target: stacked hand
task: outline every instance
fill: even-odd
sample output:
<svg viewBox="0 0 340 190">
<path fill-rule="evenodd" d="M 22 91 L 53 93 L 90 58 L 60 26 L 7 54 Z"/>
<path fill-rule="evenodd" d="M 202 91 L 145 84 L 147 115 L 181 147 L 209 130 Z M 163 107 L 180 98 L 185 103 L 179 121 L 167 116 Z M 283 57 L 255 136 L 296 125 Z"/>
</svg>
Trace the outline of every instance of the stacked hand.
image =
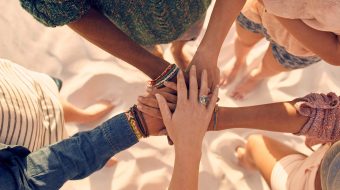
<svg viewBox="0 0 340 190">
<path fill-rule="evenodd" d="M 199 91 L 196 74 L 196 66 L 193 66 L 190 71 L 189 88 L 189 96 L 183 73 L 180 71 L 177 77 L 177 84 L 171 82 L 165 83 L 166 88 L 160 89 L 149 89 L 149 94 L 143 97 L 139 97 L 138 109 L 144 113 L 145 120 L 150 120 L 150 122 L 146 121 L 148 123 L 150 134 L 154 134 L 151 131 L 161 134 L 165 134 L 164 125 L 160 125 L 161 127 L 154 126 L 157 124 L 163 119 L 167 132 L 175 144 L 195 144 L 199 145 L 202 140 L 207 129 L 217 100 L 218 88 L 215 89 L 211 97 L 208 105 L 205 105 L 199 102 L 199 96 L 203 96 L 206 97 L 209 93 L 207 72 L 204 69 L 201 76 L 201 87 Z M 157 98 L 156 101 L 155 94 Z"/>
</svg>

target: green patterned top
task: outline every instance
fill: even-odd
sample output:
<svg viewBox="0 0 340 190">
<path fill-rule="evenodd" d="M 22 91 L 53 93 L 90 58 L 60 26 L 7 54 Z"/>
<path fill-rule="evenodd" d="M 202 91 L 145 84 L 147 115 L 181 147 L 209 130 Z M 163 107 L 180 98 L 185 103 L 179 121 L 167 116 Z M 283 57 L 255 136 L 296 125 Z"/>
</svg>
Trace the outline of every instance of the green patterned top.
<svg viewBox="0 0 340 190">
<path fill-rule="evenodd" d="M 80 18 L 89 11 L 90 7 L 98 10 L 115 24 L 119 28 L 139 44 L 144 45 L 151 45 L 155 44 L 168 43 L 176 39 L 188 29 L 193 24 L 204 16 L 212 0 L 20 0 L 22 7 L 35 17 L 37 20 L 47 26 L 55 27 L 67 24 Z"/>
</svg>

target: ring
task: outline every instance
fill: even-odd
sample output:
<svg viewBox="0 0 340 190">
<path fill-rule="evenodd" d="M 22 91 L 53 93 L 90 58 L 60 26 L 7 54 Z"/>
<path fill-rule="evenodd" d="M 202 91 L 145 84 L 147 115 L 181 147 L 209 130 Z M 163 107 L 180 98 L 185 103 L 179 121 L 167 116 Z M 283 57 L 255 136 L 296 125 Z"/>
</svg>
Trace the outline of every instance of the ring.
<svg viewBox="0 0 340 190">
<path fill-rule="evenodd" d="M 209 97 L 205 95 L 201 95 L 203 96 L 199 96 L 199 103 L 206 106 L 207 104 L 208 106 L 209 101 Z"/>
</svg>

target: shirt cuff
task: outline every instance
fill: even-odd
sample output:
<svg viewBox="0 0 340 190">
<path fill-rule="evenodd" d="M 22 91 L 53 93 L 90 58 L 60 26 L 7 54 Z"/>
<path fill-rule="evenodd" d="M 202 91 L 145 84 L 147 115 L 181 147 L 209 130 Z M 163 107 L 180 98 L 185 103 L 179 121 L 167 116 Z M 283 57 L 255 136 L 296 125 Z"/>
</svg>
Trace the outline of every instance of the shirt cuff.
<svg viewBox="0 0 340 190">
<path fill-rule="evenodd" d="M 102 124 L 101 129 L 103 131 L 104 137 L 106 140 L 110 145 L 111 146 L 114 153 L 117 153 L 130 147 L 138 142 L 138 140 L 136 136 L 131 128 L 124 112 L 108 120 L 104 123 Z"/>
</svg>

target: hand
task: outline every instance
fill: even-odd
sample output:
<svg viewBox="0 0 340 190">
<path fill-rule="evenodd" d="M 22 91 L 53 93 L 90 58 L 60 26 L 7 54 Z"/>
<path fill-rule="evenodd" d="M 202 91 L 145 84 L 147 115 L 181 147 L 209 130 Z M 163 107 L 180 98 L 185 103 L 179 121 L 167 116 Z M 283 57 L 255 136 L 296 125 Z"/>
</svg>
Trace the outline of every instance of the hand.
<svg viewBox="0 0 340 190">
<path fill-rule="evenodd" d="M 218 92 L 218 88 L 215 88 L 213 95 L 208 106 L 202 104 L 198 102 L 198 87 L 196 73 L 196 67 L 192 66 L 190 70 L 190 76 L 189 97 L 187 91 L 184 76 L 182 71 L 180 71 L 177 77 L 177 85 L 178 93 L 177 91 L 178 98 L 175 112 L 172 114 L 168 106 L 165 98 L 161 94 L 156 94 L 156 96 L 161 112 L 162 117 L 168 133 L 175 145 L 175 149 L 194 150 L 196 146 L 200 151 L 201 144 L 209 123 L 216 104 Z M 199 94 L 200 96 L 209 94 L 208 93 L 207 73 L 205 70 L 202 72 L 201 83 L 201 88 Z"/>
<path fill-rule="evenodd" d="M 150 135 L 155 136 L 166 135 L 167 133 L 165 127 L 163 123 L 161 114 L 159 110 L 158 102 L 157 101 L 155 95 L 157 93 L 161 94 L 169 100 L 168 106 L 173 109 L 175 109 L 176 104 L 177 100 L 177 96 L 176 95 L 177 91 L 170 88 L 165 87 L 160 89 L 154 88 L 148 88 L 147 90 L 148 94 L 146 96 L 142 96 L 138 97 L 138 101 L 137 106 L 138 110 L 141 111 L 144 117 L 146 123 L 149 130 Z"/>
<path fill-rule="evenodd" d="M 166 129 L 163 123 L 162 119 L 157 118 L 153 117 L 148 114 L 144 113 L 142 113 L 149 131 L 149 134 L 152 136 L 157 136 L 166 135 L 167 133 Z"/>
<path fill-rule="evenodd" d="M 217 61 L 218 55 L 212 54 L 209 53 L 208 50 L 202 50 L 198 49 L 193 58 L 190 64 L 191 65 L 195 65 L 197 69 L 198 77 L 199 75 L 198 79 L 200 79 L 201 74 L 203 70 L 206 70 L 208 75 L 208 87 L 209 89 L 213 89 L 219 84 L 220 80 L 220 71 L 218 67 L 217 66 Z"/>
<path fill-rule="evenodd" d="M 148 94 L 144 96 L 139 96 L 138 99 L 137 107 L 140 111 L 149 115 L 157 118 L 162 119 L 161 113 L 160 112 L 159 107 L 155 94 L 160 94 L 167 99 L 167 103 L 171 111 L 174 111 L 176 106 L 177 100 L 177 87 L 176 83 L 172 82 L 166 82 L 163 84 L 167 87 L 159 89 L 155 88 L 148 88 L 147 90 Z"/>
</svg>

